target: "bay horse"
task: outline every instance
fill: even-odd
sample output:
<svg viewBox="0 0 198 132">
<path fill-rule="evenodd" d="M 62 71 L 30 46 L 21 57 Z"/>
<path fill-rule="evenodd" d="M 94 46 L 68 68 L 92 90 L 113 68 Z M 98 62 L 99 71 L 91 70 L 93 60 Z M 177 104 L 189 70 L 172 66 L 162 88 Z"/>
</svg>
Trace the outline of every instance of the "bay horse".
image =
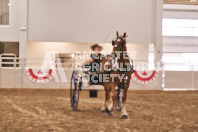
<svg viewBox="0 0 198 132">
<path fill-rule="evenodd" d="M 109 76 L 109 81 L 107 82 L 103 82 L 103 84 L 105 92 L 105 102 L 101 109 L 103 113 L 105 111 L 111 115 L 111 113 L 113 110 L 115 106 L 116 100 L 117 102 L 116 86 L 122 87 L 123 91 L 122 103 L 123 102 L 121 113 L 121 119 L 128 119 L 129 117 L 127 113 L 126 108 L 127 93 L 130 83 L 131 75 L 133 72 L 133 67 L 131 63 L 132 61 L 129 57 L 127 53 L 126 40 L 126 33 L 120 36 L 119 35 L 118 30 L 116 34 L 116 39 L 112 41 L 113 49 L 113 51 L 111 55 L 107 55 L 106 57 L 103 57 L 101 62 L 102 64 L 102 71 L 107 73 L 111 76 Z M 112 69 L 107 72 L 106 69 L 106 64 L 110 64 L 108 66 L 108 68 Z M 112 96 L 112 100 L 110 103 L 111 95 Z"/>
</svg>

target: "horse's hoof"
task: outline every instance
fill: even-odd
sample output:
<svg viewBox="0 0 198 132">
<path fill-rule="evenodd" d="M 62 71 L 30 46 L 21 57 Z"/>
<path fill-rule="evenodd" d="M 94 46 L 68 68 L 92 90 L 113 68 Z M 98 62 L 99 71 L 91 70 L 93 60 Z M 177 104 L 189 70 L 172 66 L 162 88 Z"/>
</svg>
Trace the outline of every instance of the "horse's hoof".
<svg viewBox="0 0 198 132">
<path fill-rule="evenodd" d="M 108 116 L 111 116 L 112 115 L 111 110 L 110 112 L 106 106 L 106 112 Z"/>
<path fill-rule="evenodd" d="M 101 110 L 101 113 L 106 113 L 106 110 Z"/>
<path fill-rule="evenodd" d="M 106 106 L 106 111 L 107 113 L 111 113 L 111 110 L 110 112 Z"/>
<path fill-rule="evenodd" d="M 122 115 L 121 119 L 129 119 L 129 116 L 127 115 Z"/>
<path fill-rule="evenodd" d="M 107 113 L 108 116 L 112 116 L 112 113 L 110 112 Z"/>
<path fill-rule="evenodd" d="M 122 108 L 117 108 L 117 111 L 120 112 L 122 111 Z"/>
</svg>

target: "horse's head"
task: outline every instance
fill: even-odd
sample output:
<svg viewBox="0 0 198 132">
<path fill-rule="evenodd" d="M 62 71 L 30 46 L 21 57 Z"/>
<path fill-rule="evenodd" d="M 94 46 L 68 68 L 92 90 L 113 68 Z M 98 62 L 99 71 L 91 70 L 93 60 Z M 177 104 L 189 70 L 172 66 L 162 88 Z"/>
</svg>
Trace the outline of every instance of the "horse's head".
<svg viewBox="0 0 198 132">
<path fill-rule="evenodd" d="M 116 39 L 112 40 L 113 50 L 113 51 L 117 57 L 117 53 L 118 51 L 122 53 L 122 52 L 127 50 L 126 47 L 126 31 L 123 35 L 119 36 L 118 30 L 116 34 L 117 35 Z"/>
</svg>

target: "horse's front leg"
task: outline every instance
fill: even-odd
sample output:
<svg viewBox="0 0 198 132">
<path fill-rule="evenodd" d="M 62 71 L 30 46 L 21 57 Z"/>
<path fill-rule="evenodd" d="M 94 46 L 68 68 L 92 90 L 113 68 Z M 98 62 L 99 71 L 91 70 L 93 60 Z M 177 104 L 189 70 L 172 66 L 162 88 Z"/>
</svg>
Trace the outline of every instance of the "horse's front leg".
<svg viewBox="0 0 198 132">
<path fill-rule="evenodd" d="M 129 117 L 126 111 L 126 105 L 125 107 L 126 103 L 127 95 L 128 87 L 126 87 L 125 89 L 124 87 L 123 93 L 123 97 L 122 98 L 123 104 L 121 113 L 122 113 L 121 119 L 128 119 Z"/>
<path fill-rule="evenodd" d="M 102 113 L 106 112 L 106 108 L 110 99 L 109 90 L 108 91 L 109 87 L 108 85 L 104 85 L 105 95 L 105 100 L 103 105 L 102 106 L 101 111 Z"/>
<path fill-rule="evenodd" d="M 115 90 L 116 84 L 114 83 L 110 83 L 111 86 L 110 87 L 111 93 L 112 91 L 112 103 L 110 103 L 110 99 L 109 99 L 107 108 L 107 112 L 112 112 L 114 108 L 116 99 L 117 99 L 117 95 Z M 110 93 L 110 92 L 109 91 L 109 93 Z"/>
</svg>

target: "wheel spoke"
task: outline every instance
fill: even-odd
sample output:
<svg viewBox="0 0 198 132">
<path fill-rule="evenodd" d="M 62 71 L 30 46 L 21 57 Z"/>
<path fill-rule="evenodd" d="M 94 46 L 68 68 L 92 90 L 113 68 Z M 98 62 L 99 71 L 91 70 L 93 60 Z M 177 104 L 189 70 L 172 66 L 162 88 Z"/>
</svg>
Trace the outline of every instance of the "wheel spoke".
<svg viewBox="0 0 198 132">
<path fill-rule="evenodd" d="M 77 110 L 78 103 L 79 97 L 79 91 L 80 87 L 78 79 L 76 77 L 76 71 L 73 71 L 71 80 L 70 89 L 70 97 L 72 110 Z"/>
</svg>

